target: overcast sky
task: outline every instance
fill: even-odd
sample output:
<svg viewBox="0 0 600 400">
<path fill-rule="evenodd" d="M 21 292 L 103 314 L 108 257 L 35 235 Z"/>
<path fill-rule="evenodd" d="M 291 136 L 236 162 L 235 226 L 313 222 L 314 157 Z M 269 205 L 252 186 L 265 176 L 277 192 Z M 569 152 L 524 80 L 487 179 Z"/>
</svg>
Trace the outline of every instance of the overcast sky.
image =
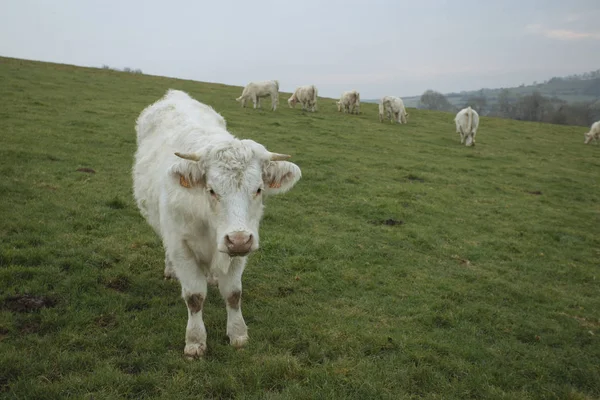
<svg viewBox="0 0 600 400">
<path fill-rule="evenodd" d="M 212 0 L 0 0 L 0 55 L 4 56 L 89 66 L 129 67 L 142 69 L 144 73 L 237 85 L 243 85 L 252 80 L 279 79 L 281 91 L 292 91 L 297 85 L 316 84 L 322 96 L 338 97 L 342 90 L 358 89 L 363 99 L 392 95 L 405 96 L 418 95 L 428 88 L 445 92 L 517 85 L 600 68 L 600 0 L 500 0 L 496 1 L 394 0 L 303 0 L 299 1 L 279 0 Z"/>
</svg>

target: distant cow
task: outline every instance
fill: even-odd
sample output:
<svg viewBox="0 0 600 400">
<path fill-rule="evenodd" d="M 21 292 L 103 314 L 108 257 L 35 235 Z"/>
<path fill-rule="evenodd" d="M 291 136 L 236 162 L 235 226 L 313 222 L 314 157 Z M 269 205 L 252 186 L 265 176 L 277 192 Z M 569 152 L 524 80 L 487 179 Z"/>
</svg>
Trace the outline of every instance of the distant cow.
<svg viewBox="0 0 600 400">
<path fill-rule="evenodd" d="M 455 118 L 456 128 L 456 132 L 460 134 L 461 138 L 461 145 L 463 142 L 467 146 L 475 146 L 475 138 L 477 131 L 479 123 L 479 117 L 478 113 L 470 107 L 465 108 L 458 112 Z"/>
<path fill-rule="evenodd" d="M 360 94 L 355 90 L 351 91 L 347 91 L 342 93 L 340 100 L 336 102 L 337 107 L 339 112 L 343 111 L 345 113 L 360 114 Z"/>
<path fill-rule="evenodd" d="M 583 143 L 587 144 L 591 142 L 593 140 L 596 144 L 600 139 L 600 121 L 596 121 L 598 122 L 593 123 L 589 132 L 585 133 L 585 142 Z"/>
<path fill-rule="evenodd" d="M 275 111 L 278 104 L 278 100 L 279 82 L 275 79 L 270 81 L 256 82 L 251 82 L 244 88 L 241 96 L 235 99 L 236 101 L 241 102 L 242 107 L 245 107 L 247 99 L 252 99 L 255 108 L 261 108 L 260 99 L 270 96 L 272 104 L 271 110 Z"/>
<path fill-rule="evenodd" d="M 207 280 L 216 280 L 227 309 L 227 332 L 231 345 L 241 348 L 248 340 L 247 327 L 241 312 L 242 278 L 248 255 L 259 247 L 259 226 L 263 211 L 263 197 L 286 192 L 301 178 L 301 170 L 294 164 L 283 160 L 291 156 L 269 152 L 263 145 L 251 140 L 238 140 L 226 130 L 225 120 L 210 107 L 198 102 L 182 91 L 169 90 L 163 98 L 144 109 L 137 120 L 137 147 L 133 172 L 134 195 L 141 214 L 161 238 L 165 251 L 165 276 L 179 279 L 188 311 L 184 353 L 188 357 L 202 356 L 206 350 L 206 331 L 202 316 L 207 292 Z"/>
<path fill-rule="evenodd" d="M 309 109 L 313 112 L 315 112 L 317 103 L 317 97 L 318 93 L 317 88 L 313 85 L 308 85 L 306 86 L 302 86 L 297 88 L 288 101 L 290 108 L 295 108 L 296 103 L 300 102 L 302 106 L 302 110 L 306 110 Z"/>
<path fill-rule="evenodd" d="M 391 122 L 395 121 L 400 124 L 407 123 L 408 112 L 406 113 L 405 107 L 403 102 L 401 98 L 394 96 L 385 96 L 380 100 L 379 107 L 379 119 L 381 123 L 386 118 L 390 119 L 390 123 Z"/>
</svg>

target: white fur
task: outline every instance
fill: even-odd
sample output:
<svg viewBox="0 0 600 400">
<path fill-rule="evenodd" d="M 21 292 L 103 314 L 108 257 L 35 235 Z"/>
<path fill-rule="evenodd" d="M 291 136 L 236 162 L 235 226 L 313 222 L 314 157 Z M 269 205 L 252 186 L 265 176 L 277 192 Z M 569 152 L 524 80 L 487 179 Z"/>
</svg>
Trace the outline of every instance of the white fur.
<svg viewBox="0 0 600 400">
<path fill-rule="evenodd" d="M 259 225 L 263 212 L 263 195 L 283 193 L 292 188 L 301 176 L 301 171 L 295 164 L 285 161 L 270 161 L 271 154 L 264 146 L 251 140 L 239 140 L 227 132 L 225 120 L 209 106 L 200 103 L 181 91 L 169 90 L 164 97 L 142 111 L 137 121 L 137 149 L 133 171 L 134 195 L 141 213 L 161 238 L 165 249 L 165 276 L 176 276 L 180 281 L 184 300 L 197 294 L 206 300 L 207 280 L 216 278 L 222 295 L 226 299 L 234 293 L 241 292 L 241 277 L 248 257 L 230 255 L 225 236 L 241 232 L 252 237 L 250 252 L 259 248 Z M 206 332 L 202 318 L 202 311 L 195 313 L 188 309 L 185 354 L 191 357 L 202 355 L 206 348 Z M 247 340 L 247 330 L 240 308 L 231 307 L 227 304 L 228 317 L 227 332 L 233 345 L 240 346 Z M 197 162 L 177 157 L 174 152 L 196 155 L 200 158 Z M 179 184 L 182 175 L 192 186 L 188 188 Z"/>
<path fill-rule="evenodd" d="M 379 119 L 382 123 L 387 113 L 387 117 L 391 122 L 395 121 L 400 124 L 407 123 L 408 112 L 407 113 L 403 102 L 401 98 L 394 96 L 385 96 L 380 100 L 379 107 Z"/>
<path fill-rule="evenodd" d="M 598 122 L 593 123 L 591 127 L 589 132 L 585 133 L 585 139 L 584 143 L 587 144 L 593 141 L 596 143 L 600 140 L 600 121 L 596 121 Z"/>
<path fill-rule="evenodd" d="M 313 85 L 308 85 L 306 86 L 302 86 L 297 88 L 288 101 L 290 108 L 295 108 L 296 103 L 300 102 L 302 106 L 302 110 L 306 110 L 310 109 L 310 111 L 315 112 L 317 104 L 317 99 L 318 93 L 317 88 Z"/>
<path fill-rule="evenodd" d="M 479 123 L 479 117 L 478 113 L 470 107 L 465 108 L 458 112 L 455 118 L 456 132 L 460 134 L 461 138 L 461 145 L 463 142 L 467 146 L 471 146 L 475 145 L 475 138 L 477 131 Z"/>
<path fill-rule="evenodd" d="M 243 90 L 242 95 L 235 100 L 241 103 L 242 107 L 245 107 L 247 99 L 252 99 L 255 108 L 261 108 L 260 103 L 260 99 L 266 97 L 271 97 L 272 106 L 272 110 L 275 111 L 278 104 L 278 98 L 279 82 L 275 79 L 270 81 L 254 82 L 249 83 Z"/>
<path fill-rule="evenodd" d="M 352 90 L 348 91 L 342 93 L 340 100 L 336 102 L 338 108 L 338 112 L 344 111 L 344 113 L 360 114 L 360 94 L 356 90 Z"/>
</svg>

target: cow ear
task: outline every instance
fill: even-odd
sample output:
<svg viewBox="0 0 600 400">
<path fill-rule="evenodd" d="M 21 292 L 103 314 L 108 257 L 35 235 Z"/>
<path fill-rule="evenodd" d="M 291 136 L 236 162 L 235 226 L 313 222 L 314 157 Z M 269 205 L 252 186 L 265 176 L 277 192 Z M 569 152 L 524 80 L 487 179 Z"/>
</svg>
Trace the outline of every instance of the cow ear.
<svg viewBox="0 0 600 400">
<path fill-rule="evenodd" d="M 199 188 L 205 188 L 205 174 L 203 164 L 201 161 L 195 161 L 188 159 L 178 159 L 169 169 L 168 173 L 174 184 L 178 185 L 186 189 Z"/>
<path fill-rule="evenodd" d="M 264 169 L 263 172 L 263 179 L 265 187 L 265 194 L 270 195 L 284 193 L 291 189 L 301 177 L 301 170 L 296 164 L 285 161 L 270 161 Z"/>
</svg>

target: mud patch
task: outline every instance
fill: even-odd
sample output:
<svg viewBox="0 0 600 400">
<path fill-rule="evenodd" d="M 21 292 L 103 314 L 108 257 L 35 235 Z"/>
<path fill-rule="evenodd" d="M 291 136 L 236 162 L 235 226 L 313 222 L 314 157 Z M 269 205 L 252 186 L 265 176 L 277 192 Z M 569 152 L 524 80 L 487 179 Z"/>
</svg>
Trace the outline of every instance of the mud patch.
<svg viewBox="0 0 600 400">
<path fill-rule="evenodd" d="M 10 331 L 9 330 L 9 329 L 2 326 L 0 326 L 0 342 L 6 337 L 7 337 Z"/>
<path fill-rule="evenodd" d="M 465 266 L 471 266 L 471 262 L 467 259 L 461 258 L 461 257 L 457 255 L 454 255 L 450 257 L 455 260 L 456 260 L 460 263 Z"/>
<path fill-rule="evenodd" d="M 104 283 L 105 287 L 121 292 L 125 292 L 129 289 L 131 285 L 131 281 L 128 277 L 123 275 L 118 275 L 120 276 L 105 278 Z"/>
<path fill-rule="evenodd" d="M 129 312 L 135 312 L 144 310 L 149 308 L 150 304 L 146 301 L 135 301 L 126 305 L 125 310 Z"/>
<path fill-rule="evenodd" d="M 414 181 L 423 183 L 425 181 L 424 179 L 413 174 L 408 174 L 406 178 L 411 181 Z"/>
<path fill-rule="evenodd" d="M 122 209 L 126 208 L 127 204 L 126 202 L 117 197 L 114 198 L 106 203 L 107 206 L 112 209 Z"/>
<path fill-rule="evenodd" d="M 286 297 L 294 293 L 294 288 L 290 287 L 279 287 L 278 290 L 278 297 Z"/>
<path fill-rule="evenodd" d="M 405 222 L 401 220 L 397 220 L 393 218 L 389 218 L 384 220 L 379 220 L 371 221 L 372 224 L 376 225 L 380 225 L 393 226 L 405 224 L 403 223 Z"/>
<path fill-rule="evenodd" d="M 95 174 L 96 172 L 96 171 L 90 168 L 79 168 L 75 171 L 80 172 Z"/>
<path fill-rule="evenodd" d="M 534 190 L 536 191 L 527 191 L 527 193 L 534 195 L 542 195 L 542 192 L 538 190 Z"/>
<path fill-rule="evenodd" d="M 103 314 L 95 318 L 95 323 L 98 327 L 105 328 L 112 328 L 116 326 L 117 324 L 117 319 L 115 315 L 113 314 Z"/>
<path fill-rule="evenodd" d="M 35 334 L 39 333 L 42 329 L 41 324 L 41 322 L 36 320 L 28 320 L 26 321 L 22 321 L 22 322 L 18 324 L 18 329 L 21 334 L 25 334 L 26 335 L 31 334 Z"/>
<path fill-rule="evenodd" d="M 30 312 L 37 311 L 43 308 L 50 308 L 56 306 L 56 301 L 46 296 L 37 296 L 27 294 L 23 295 L 20 295 L 8 297 L 3 303 L 3 307 L 13 312 L 17 312 L 24 313 Z"/>
</svg>

